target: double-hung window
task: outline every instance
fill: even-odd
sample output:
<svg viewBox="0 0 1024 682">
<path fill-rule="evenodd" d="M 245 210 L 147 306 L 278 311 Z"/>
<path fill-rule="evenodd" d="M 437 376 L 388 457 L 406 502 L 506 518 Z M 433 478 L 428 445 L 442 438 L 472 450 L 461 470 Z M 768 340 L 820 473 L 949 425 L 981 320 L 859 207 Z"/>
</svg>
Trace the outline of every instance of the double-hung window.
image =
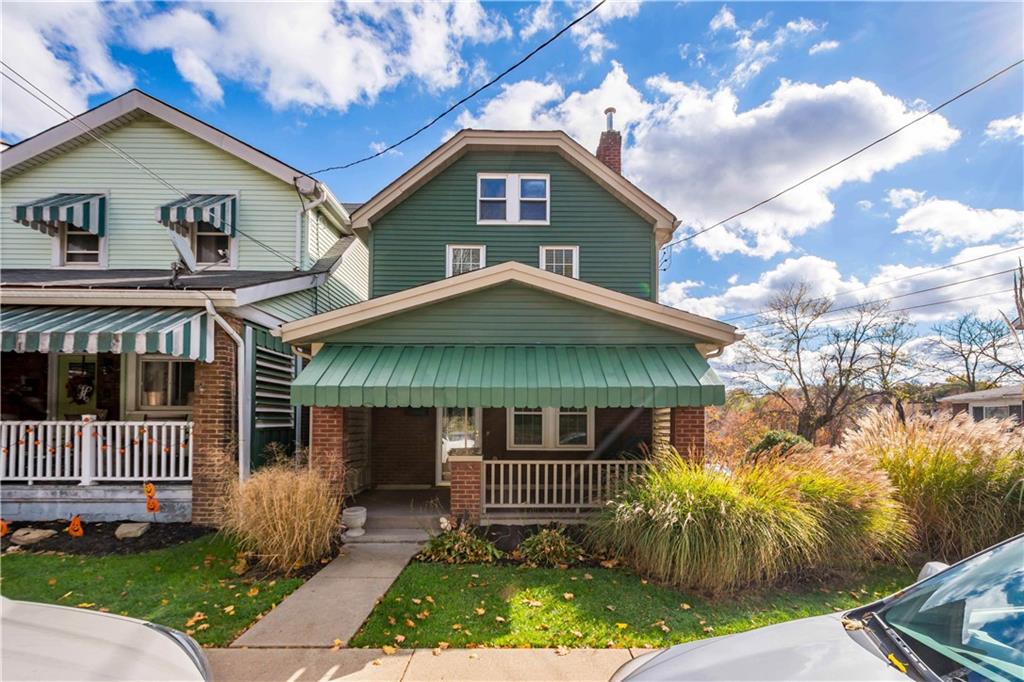
<svg viewBox="0 0 1024 682">
<path fill-rule="evenodd" d="M 594 412 L 592 408 L 508 408 L 507 447 L 511 450 L 592 450 L 594 446 Z"/>
<path fill-rule="evenodd" d="M 222 263 L 226 264 L 230 262 L 231 237 L 224 232 L 217 229 L 209 223 L 198 221 L 193 229 L 193 250 L 198 264 L 205 265 Z"/>
<path fill-rule="evenodd" d="M 446 276 L 450 277 L 486 267 L 486 247 L 482 245 L 447 245 L 446 250 Z"/>
<path fill-rule="evenodd" d="M 482 173 L 477 175 L 477 224 L 505 224 L 548 225 L 550 217 L 550 177 L 545 174 L 514 174 Z"/>
<path fill-rule="evenodd" d="M 550 272 L 568 277 L 579 278 L 579 246 L 541 246 L 539 267 Z"/>
<path fill-rule="evenodd" d="M 81 265 L 98 265 L 100 261 L 100 256 L 102 237 L 68 223 L 61 234 L 61 264 L 70 266 Z"/>
<path fill-rule="evenodd" d="M 188 360 L 140 357 L 139 364 L 138 408 L 142 410 L 156 408 L 190 407 L 193 401 L 195 378 L 195 362 Z"/>
</svg>

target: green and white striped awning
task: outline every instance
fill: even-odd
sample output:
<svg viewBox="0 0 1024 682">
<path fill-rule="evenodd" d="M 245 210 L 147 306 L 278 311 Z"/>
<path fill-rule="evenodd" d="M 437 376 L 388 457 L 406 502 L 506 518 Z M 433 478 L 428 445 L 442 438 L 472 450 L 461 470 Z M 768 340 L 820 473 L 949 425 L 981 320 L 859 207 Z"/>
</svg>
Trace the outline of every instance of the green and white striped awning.
<svg viewBox="0 0 1024 682">
<path fill-rule="evenodd" d="M 93 306 L 5 306 L 0 309 L 0 347 L 4 351 L 27 352 L 90 353 L 96 352 L 162 354 L 212 362 L 214 358 L 213 323 L 203 308 Z"/>
<path fill-rule="evenodd" d="M 692 345 L 632 345 L 610 346 L 572 345 L 547 346 L 501 345 L 352 345 L 328 344 L 319 350 L 292 385 L 292 404 L 355 407 L 665 407 L 724 404 L 724 385 L 702 355 Z"/>
<path fill-rule="evenodd" d="M 201 222 L 209 224 L 215 229 L 233 237 L 235 233 L 237 210 L 237 196 L 229 194 L 191 194 L 187 196 L 159 207 L 156 212 L 156 220 L 167 227 L 187 236 L 194 224 Z"/>
<path fill-rule="evenodd" d="M 92 193 L 61 193 L 24 204 L 16 205 L 13 210 L 14 220 L 50 236 L 58 235 L 61 227 L 71 225 L 101 237 L 105 235 L 107 198 L 104 194 Z"/>
</svg>

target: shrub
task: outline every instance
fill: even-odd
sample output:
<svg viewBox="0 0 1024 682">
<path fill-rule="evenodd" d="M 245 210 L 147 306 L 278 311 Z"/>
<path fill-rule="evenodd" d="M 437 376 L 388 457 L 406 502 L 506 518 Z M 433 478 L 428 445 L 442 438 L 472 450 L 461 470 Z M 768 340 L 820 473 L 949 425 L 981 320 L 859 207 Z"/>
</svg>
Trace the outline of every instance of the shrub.
<svg viewBox="0 0 1024 682">
<path fill-rule="evenodd" d="M 766 455 L 770 458 L 786 455 L 795 448 L 809 448 L 811 445 L 809 441 L 800 435 L 784 430 L 768 430 L 747 450 L 746 455 L 750 461 L 756 462 Z"/>
<path fill-rule="evenodd" d="M 918 547 L 931 557 L 950 561 L 959 559 L 1024 530 L 1024 430 L 1013 430 L 1011 421 L 989 420 L 974 422 L 967 413 L 957 415 L 911 416 L 904 425 L 891 410 L 866 414 L 845 437 L 840 447 L 846 454 L 857 454 L 874 460 L 886 471 L 899 499 L 906 506 L 914 525 Z"/>
<path fill-rule="evenodd" d="M 470 527 L 462 526 L 443 531 L 431 537 L 417 556 L 420 561 L 454 564 L 477 563 L 492 563 L 503 556 L 502 552 L 490 541 L 474 532 Z"/>
<path fill-rule="evenodd" d="M 563 566 L 578 563 L 584 553 L 582 547 L 566 535 L 563 529 L 558 528 L 552 529 L 545 528 L 525 539 L 514 552 L 516 558 L 530 565 L 541 566 Z"/>
<path fill-rule="evenodd" d="M 715 592 L 760 584 L 780 582 L 783 578 L 811 568 L 841 568 L 868 560 L 878 553 L 895 557 L 905 543 L 908 531 L 901 507 L 893 501 L 883 475 L 869 467 L 866 472 L 828 457 L 825 450 L 806 450 L 796 458 L 730 468 L 714 463 L 704 466 L 687 461 L 674 452 L 664 455 L 649 471 L 622 490 L 588 527 L 587 537 L 597 550 L 616 556 L 636 570 L 678 586 Z"/>
<path fill-rule="evenodd" d="M 316 561 L 331 552 L 338 538 L 340 503 L 330 484 L 317 473 L 308 469 L 298 469 L 288 464 L 276 464 L 259 469 L 245 483 L 235 483 L 226 494 L 224 531 L 236 539 L 242 550 L 254 553 L 261 562 L 271 568 L 285 572 Z"/>
</svg>

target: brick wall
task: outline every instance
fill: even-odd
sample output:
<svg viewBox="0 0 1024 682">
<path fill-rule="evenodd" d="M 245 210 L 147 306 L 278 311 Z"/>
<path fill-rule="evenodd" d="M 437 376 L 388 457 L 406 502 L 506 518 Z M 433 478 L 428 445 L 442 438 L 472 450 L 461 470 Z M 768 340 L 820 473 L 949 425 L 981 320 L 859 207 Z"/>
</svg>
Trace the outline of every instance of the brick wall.
<svg viewBox="0 0 1024 682">
<path fill-rule="evenodd" d="M 214 343 L 214 363 L 196 362 L 193 407 L 193 443 L 192 522 L 199 525 L 220 526 L 223 497 L 227 487 L 237 476 L 237 401 L 236 358 L 237 346 L 224 330 L 215 324 Z M 241 335 L 242 322 L 226 315 L 225 320 Z"/>
<path fill-rule="evenodd" d="M 705 451 L 705 407 L 673 407 L 671 412 L 670 442 L 683 457 L 702 458 Z"/>
<path fill-rule="evenodd" d="M 309 463 L 311 468 L 319 473 L 322 478 L 330 483 L 332 489 L 339 495 L 343 495 L 345 486 L 345 408 L 337 407 L 311 407 L 310 414 L 311 439 L 309 453 Z"/>
<path fill-rule="evenodd" d="M 613 130 L 607 130 L 602 132 L 597 149 L 595 154 L 600 161 L 617 173 L 621 173 L 621 133 Z"/>
<path fill-rule="evenodd" d="M 471 523 L 475 524 L 479 522 L 482 509 L 481 490 L 482 462 L 480 456 L 451 456 L 449 459 L 451 470 L 450 508 L 452 517 L 460 520 L 464 517 Z"/>
<path fill-rule="evenodd" d="M 593 454 L 597 456 L 613 456 L 625 449 L 636 449 L 640 442 L 650 445 L 652 437 L 652 410 L 645 408 L 595 408 L 595 451 L 547 451 L 507 450 L 507 411 L 503 408 L 484 408 L 482 420 L 484 456 L 488 459 L 580 459 Z"/>
<path fill-rule="evenodd" d="M 344 452 L 346 487 L 346 494 L 354 494 L 368 487 L 370 482 L 370 440 L 371 408 L 345 408 L 344 415 Z"/>
<path fill-rule="evenodd" d="M 431 485 L 435 484 L 436 434 L 436 410 L 432 408 L 374 408 L 370 419 L 371 447 L 371 478 L 373 486 L 388 485 Z"/>
</svg>

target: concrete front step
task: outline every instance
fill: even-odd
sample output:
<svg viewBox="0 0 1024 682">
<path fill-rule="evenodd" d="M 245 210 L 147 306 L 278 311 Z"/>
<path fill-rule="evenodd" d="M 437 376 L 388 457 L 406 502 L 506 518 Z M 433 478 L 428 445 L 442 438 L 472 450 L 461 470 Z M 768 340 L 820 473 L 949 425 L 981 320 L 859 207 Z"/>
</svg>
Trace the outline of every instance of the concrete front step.
<svg viewBox="0 0 1024 682">
<path fill-rule="evenodd" d="M 343 535 L 344 544 L 390 543 L 414 543 L 421 544 L 429 540 L 429 535 L 425 530 L 419 529 L 375 529 L 367 528 L 364 535 L 357 537 L 348 537 Z"/>
<path fill-rule="evenodd" d="M 367 530 L 401 529 L 414 530 L 431 530 L 435 531 L 440 529 L 439 520 L 440 515 L 414 514 L 416 515 L 396 513 L 392 514 L 376 512 L 369 509 L 365 526 Z"/>
</svg>

